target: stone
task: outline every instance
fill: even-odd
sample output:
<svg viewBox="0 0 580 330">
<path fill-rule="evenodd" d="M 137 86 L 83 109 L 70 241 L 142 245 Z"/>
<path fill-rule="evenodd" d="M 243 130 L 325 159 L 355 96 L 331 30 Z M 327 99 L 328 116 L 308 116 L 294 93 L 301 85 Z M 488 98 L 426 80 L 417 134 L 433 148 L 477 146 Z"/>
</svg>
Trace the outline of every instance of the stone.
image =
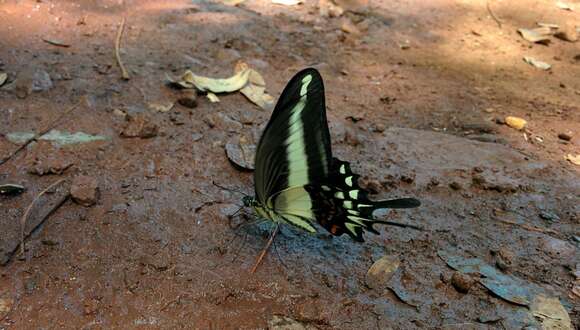
<svg viewBox="0 0 580 330">
<path fill-rule="evenodd" d="M 74 178 L 70 190 L 71 195 L 73 200 L 78 204 L 88 207 L 93 205 L 97 203 L 99 195 L 99 192 L 97 180 L 93 177 L 81 175 Z"/>
<path fill-rule="evenodd" d="M 144 115 L 140 114 L 136 115 L 126 115 L 126 123 L 124 127 L 121 132 L 121 136 L 131 138 L 135 137 L 144 138 L 151 138 L 157 136 L 159 131 L 159 126 Z"/>
<path fill-rule="evenodd" d="M 197 107 L 198 103 L 197 102 L 197 95 L 195 91 L 191 90 L 186 90 L 182 92 L 182 94 L 178 100 L 178 103 L 183 106 L 189 108 L 193 108 Z"/>
<path fill-rule="evenodd" d="M 558 134 L 558 138 L 565 141 L 571 141 L 573 136 L 572 136 L 571 132 L 563 132 Z"/>
<path fill-rule="evenodd" d="M 468 293 L 470 289 L 473 285 L 474 281 L 471 277 L 460 272 L 455 272 L 452 277 L 451 279 L 451 283 L 456 290 L 461 293 Z"/>
</svg>

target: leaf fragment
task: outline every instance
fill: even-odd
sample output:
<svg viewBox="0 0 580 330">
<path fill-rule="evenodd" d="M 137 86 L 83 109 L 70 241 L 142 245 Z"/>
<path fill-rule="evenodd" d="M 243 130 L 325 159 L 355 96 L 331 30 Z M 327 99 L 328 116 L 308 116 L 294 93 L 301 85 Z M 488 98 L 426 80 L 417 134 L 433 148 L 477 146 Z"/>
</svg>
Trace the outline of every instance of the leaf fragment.
<svg viewBox="0 0 580 330">
<path fill-rule="evenodd" d="M 207 96 L 207 97 L 211 103 L 215 103 L 220 102 L 220 101 L 219 97 L 215 94 L 211 92 L 208 92 L 206 96 Z"/>
<path fill-rule="evenodd" d="M 525 62 L 541 70 L 547 70 L 551 69 L 551 65 L 550 64 L 536 59 L 532 57 L 527 56 L 523 56 L 525 57 L 523 58 Z"/>
<path fill-rule="evenodd" d="M 550 37 L 553 33 L 552 28 L 545 26 L 532 29 L 521 28 L 517 30 L 524 39 L 531 42 L 536 43 L 550 43 Z"/>
<path fill-rule="evenodd" d="M 164 113 L 169 111 L 174 107 L 174 103 L 172 102 L 168 102 L 164 103 L 151 103 L 149 104 L 149 108 L 154 111 Z"/>
<path fill-rule="evenodd" d="M 257 105 L 261 108 L 266 110 L 270 109 L 273 105 L 274 101 L 273 97 L 266 93 L 266 84 L 264 79 L 260 73 L 255 70 L 250 68 L 247 64 L 243 62 L 236 63 L 236 71 L 249 70 L 248 84 L 239 91 L 252 102 Z"/>
<path fill-rule="evenodd" d="M 557 7 L 563 10 L 573 11 L 573 7 L 572 7 L 568 4 L 562 1 L 557 1 L 556 4 Z"/>
<path fill-rule="evenodd" d="M 580 154 L 575 155 L 571 154 L 567 154 L 565 157 L 565 159 L 569 161 L 573 164 L 576 165 L 580 165 Z"/>
<path fill-rule="evenodd" d="M 277 4 L 291 6 L 300 4 L 304 1 L 300 0 L 272 0 L 273 5 L 274 4 Z"/>
<path fill-rule="evenodd" d="M 551 298 L 541 294 L 540 294 L 535 297 L 530 307 L 533 316 L 537 318 L 541 321 L 543 329 L 573 330 L 570 317 L 558 298 Z"/>
<path fill-rule="evenodd" d="M 387 255 L 382 257 L 373 264 L 369 269 L 366 276 L 365 281 L 368 286 L 374 289 L 377 289 L 384 285 L 391 279 L 395 272 L 399 268 L 401 261 L 395 256 Z"/>
<path fill-rule="evenodd" d="M 43 41 L 54 46 L 66 48 L 69 48 L 71 45 L 60 40 L 54 39 L 42 38 Z"/>
<path fill-rule="evenodd" d="M 6 82 L 8 77 L 7 73 L 3 72 L 0 72 L 0 87 Z"/>
</svg>

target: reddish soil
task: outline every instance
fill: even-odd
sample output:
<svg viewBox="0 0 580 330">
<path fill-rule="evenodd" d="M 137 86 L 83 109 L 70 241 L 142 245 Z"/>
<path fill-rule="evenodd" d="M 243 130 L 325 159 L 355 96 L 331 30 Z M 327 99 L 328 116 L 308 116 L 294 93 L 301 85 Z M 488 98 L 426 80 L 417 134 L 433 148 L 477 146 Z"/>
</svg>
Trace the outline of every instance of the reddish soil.
<svg viewBox="0 0 580 330">
<path fill-rule="evenodd" d="M 537 22 L 571 24 L 579 21 L 580 1 L 569 1 L 578 11 L 562 11 L 551 1 L 451 1 L 373 1 L 339 17 L 322 17 L 315 1 L 288 7 L 261 0 L 248 0 L 236 5 L 215 1 L 0 1 L 0 72 L 7 72 L 8 80 L 0 89 L 0 159 L 19 147 L 7 139 L 8 132 L 38 131 L 80 100 L 80 106 L 60 121 L 55 129 L 105 136 L 107 140 L 59 147 L 43 141 L 31 145 L 0 166 L 0 182 L 25 185 L 24 194 L 0 197 L 0 253 L 5 257 L 0 268 L 0 329 L 68 328 L 305 329 L 421 329 L 515 329 L 538 327 L 541 320 L 531 315 L 529 309 L 504 300 L 476 281 L 456 273 L 437 255 L 441 249 L 463 257 L 476 257 L 531 286 L 539 287 L 560 300 L 577 329 L 580 325 L 578 269 L 580 193 L 579 167 L 564 159 L 566 154 L 580 154 L 580 45 L 552 37 L 549 46 L 523 41 L 516 29 L 534 27 Z M 377 193 L 373 198 L 418 197 L 423 203 L 421 208 L 378 214 L 389 220 L 423 225 L 425 232 L 387 226 L 361 244 L 344 237 L 332 238 L 323 230 L 313 236 L 285 226 L 256 274 L 248 273 L 272 230 L 269 223 L 238 224 L 252 221 L 251 215 L 229 221 L 241 203 L 241 195 L 213 186 L 212 181 L 249 194 L 253 192 L 252 173 L 236 170 L 226 159 L 224 144 L 244 138 L 255 143 L 269 115 L 238 93 L 220 96 L 219 104 L 199 95 L 195 109 L 177 104 L 165 114 L 151 110 L 149 104 L 174 102 L 181 93 L 165 85 L 166 75 L 178 76 L 187 69 L 208 76 L 228 77 L 240 59 L 264 75 L 269 93 L 276 98 L 292 75 L 304 67 L 314 66 L 324 75 L 334 154 L 354 164 L 353 168 Z M 27 238 L 25 254 L 5 250 L 20 240 L 20 220 L 35 196 L 59 178 L 67 185 L 80 174 L 96 179 L 100 191 L 96 205 L 82 206 L 68 198 Z M 384 254 L 402 261 L 389 288 L 371 288 L 365 279 L 369 267 Z M 126 17 L 121 56 L 132 78 L 123 81 L 113 53 L 117 26 Z M 147 138 L 121 136 L 127 125 L 125 113 L 138 118 Z M 509 115 L 527 119 L 526 133 L 495 122 Z M 53 86 L 38 92 L 29 91 L 39 72 L 49 73 Z M 550 71 L 539 71 L 521 59 L 528 55 L 552 64 Z M 39 202 L 30 218 L 39 217 L 52 203 Z M 557 135 L 570 132 L 573 138 L 566 142 Z M 490 15 L 486 3 L 501 22 L 501 28 Z M 47 193 L 41 199 L 53 199 L 59 193 Z M 42 39 L 71 45 L 63 48 Z"/>
</svg>

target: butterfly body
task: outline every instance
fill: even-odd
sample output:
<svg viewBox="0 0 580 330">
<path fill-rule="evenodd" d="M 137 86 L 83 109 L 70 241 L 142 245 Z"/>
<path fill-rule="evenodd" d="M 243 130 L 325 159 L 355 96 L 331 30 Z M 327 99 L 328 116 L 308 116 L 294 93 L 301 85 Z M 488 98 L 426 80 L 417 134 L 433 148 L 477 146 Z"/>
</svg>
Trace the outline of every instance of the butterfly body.
<svg viewBox="0 0 580 330">
<path fill-rule="evenodd" d="M 317 223 L 334 235 L 338 236 L 345 233 L 357 241 L 363 241 L 363 231 L 377 233 L 372 224 L 389 222 L 374 220 L 372 214 L 378 208 L 406 208 L 419 206 L 419 200 L 408 198 L 386 201 L 372 201 L 367 198 L 368 193 L 357 184 L 358 176 L 351 171 L 349 163 L 332 157 L 330 137 L 326 116 L 326 111 L 322 78 L 316 70 L 309 68 L 301 71 L 293 77 L 284 90 L 264 131 L 257 148 L 254 175 L 256 196 L 244 198 L 244 204 L 253 208 L 258 215 L 278 223 L 287 223 L 311 233 L 317 232 L 314 223 Z"/>
</svg>

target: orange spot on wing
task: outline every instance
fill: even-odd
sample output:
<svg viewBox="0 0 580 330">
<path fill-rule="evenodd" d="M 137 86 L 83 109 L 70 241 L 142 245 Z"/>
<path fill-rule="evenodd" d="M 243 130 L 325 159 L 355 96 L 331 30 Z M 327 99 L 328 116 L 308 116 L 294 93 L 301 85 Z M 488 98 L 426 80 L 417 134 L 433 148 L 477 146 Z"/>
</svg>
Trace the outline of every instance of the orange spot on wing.
<svg viewBox="0 0 580 330">
<path fill-rule="evenodd" d="M 332 225 L 332 226 L 330 230 L 330 231 L 332 234 L 336 234 L 338 232 L 339 228 L 340 227 L 336 225 Z"/>
</svg>

